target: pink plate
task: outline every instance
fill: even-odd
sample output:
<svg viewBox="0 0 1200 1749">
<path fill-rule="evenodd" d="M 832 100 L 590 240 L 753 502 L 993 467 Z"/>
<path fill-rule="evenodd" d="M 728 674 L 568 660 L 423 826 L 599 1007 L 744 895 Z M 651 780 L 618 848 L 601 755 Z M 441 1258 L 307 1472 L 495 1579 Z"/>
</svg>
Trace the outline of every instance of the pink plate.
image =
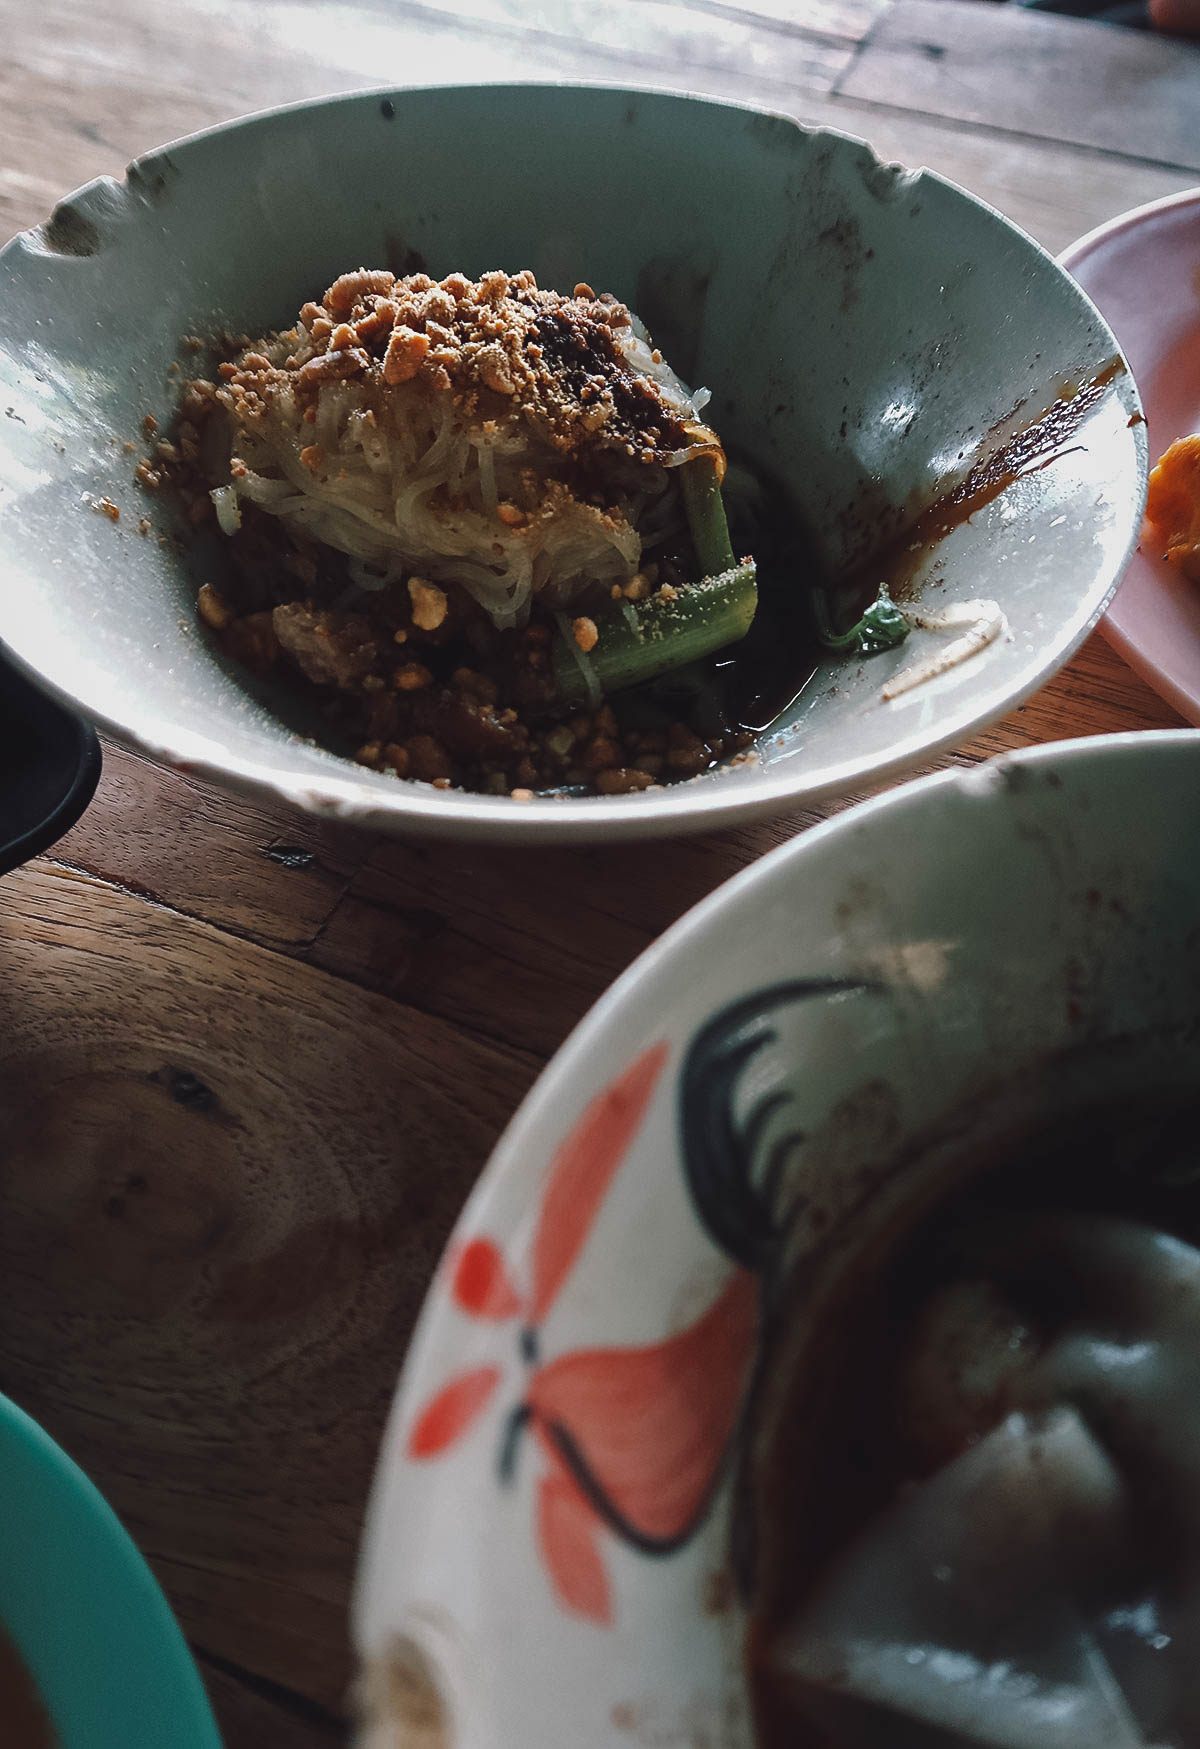
<svg viewBox="0 0 1200 1749">
<path fill-rule="evenodd" d="M 1152 462 L 1178 437 L 1200 429 L 1200 192 L 1199 188 L 1134 209 L 1082 237 L 1059 257 L 1111 325 L 1137 380 L 1145 411 Z M 1101 628 L 1110 641 L 1159 694 L 1194 724 L 1200 724 L 1200 589 L 1143 544 L 1135 554 Z"/>
</svg>

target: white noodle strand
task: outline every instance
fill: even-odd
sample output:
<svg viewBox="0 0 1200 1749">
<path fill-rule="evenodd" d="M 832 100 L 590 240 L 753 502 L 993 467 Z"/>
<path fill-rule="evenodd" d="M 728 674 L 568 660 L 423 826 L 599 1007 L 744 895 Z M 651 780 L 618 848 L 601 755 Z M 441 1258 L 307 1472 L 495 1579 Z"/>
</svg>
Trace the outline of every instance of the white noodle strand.
<svg viewBox="0 0 1200 1749">
<path fill-rule="evenodd" d="M 902 670 L 881 689 L 883 701 L 889 701 L 949 671 L 982 651 L 1007 630 L 1007 620 L 998 603 L 992 600 L 975 600 L 951 605 L 940 611 L 930 611 L 897 604 L 906 619 L 917 629 L 934 631 L 966 627 L 965 633 L 940 650 Z"/>
</svg>

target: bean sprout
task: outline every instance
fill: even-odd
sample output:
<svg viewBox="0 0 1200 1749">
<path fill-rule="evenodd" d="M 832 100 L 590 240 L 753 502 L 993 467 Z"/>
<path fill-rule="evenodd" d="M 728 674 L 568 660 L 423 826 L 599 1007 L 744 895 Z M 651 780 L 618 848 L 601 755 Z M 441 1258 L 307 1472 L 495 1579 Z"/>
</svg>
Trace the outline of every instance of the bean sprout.
<svg viewBox="0 0 1200 1749">
<path fill-rule="evenodd" d="M 1006 617 L 998 603 L 992 600 L 974 600 L 950 605 L 939 611 L 929 611 L 898 603 L 900 610 L 913 627 L 923 630 L 936 631 L 965 627 L 964 633 L 938 651 L 902 670 L 881 689 L 883 701 L 889 701 L 949 671 L 985 649 L 1008 629 Z"/>
</svg>

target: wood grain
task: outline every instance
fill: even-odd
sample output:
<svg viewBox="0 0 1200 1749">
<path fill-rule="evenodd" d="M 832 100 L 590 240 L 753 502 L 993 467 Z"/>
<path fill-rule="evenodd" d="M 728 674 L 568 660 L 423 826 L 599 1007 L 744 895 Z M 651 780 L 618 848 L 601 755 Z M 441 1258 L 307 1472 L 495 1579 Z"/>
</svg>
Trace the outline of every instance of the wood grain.
<svg viewBox="0 0 1200 1749">
<path fill-rule="evenodd" d="M 671 923 L 728 877 L 789 837 L 860 798 L 849 796 L 822 808 L 794 810 L 766 823 L 656 846 L 652 882 L 640 847 L 481 849 L 372 838 L 298 815 L 261 810 L 110 748 L 97 805 L 53 850 L 54 859 L 121 885 L 268 946 L 280 947 L 316 966 L 470 1032 L 545 1058 L 619 972 Z M 1102 637 L 1094 637 L 1068 668 L 1017 712 L 956 751 L 954 761 L 968 764 L 1003 750 L 1091 733 L 1181 726 L 1182 719 L 1129 671 Z"/>
<path fill-rule="evenodd" d="M 1200 47 L 1180 39 L 1145 36 L 1100 23 L 1029 12 L 1008 5 L 980 6 L 977 0 L 897 0 L 879 22 L 837 89 L 847 96 L 1108 151 L 1194 171 L 1200 170 Z"/>
<path fill-rule="evenodd" d="M 1166 169 L 1137 162 L 1117 154 L 1103 154 L 1060 142 L 1032 139 L 996 128 L 954 122 L 836 95 L 817 108 L 815 100 L 803 100 L 802 119 L 824 122 L 868 139 L 882 159 L 931 169 L 961 185 L 1003 211 L 1055 254 L 1081 235 L 1120 212 L 1195 185 L 1197 174 L 1189 169 Z M 992 10 L 983 0 L 970 0 L 982 10 Z"/>
<path fill-rule="evenodd" d="M 372 838 L 281 807 L 258 806 L 228 792 L 218 792 L 176 772 L 156 766 L 108 742 L 97 802 L 55 848 L 54 857 L 146 898 L 268 945 L 297 950 L 314 942 L 374 842 Z"/>
<path fill-rule="evenodd" d="M 1055 251 L 1112 213 L 1190 185 L 1193 173 L 1147 166 L 1117 150 L 1101 157 L 1056 140 L 1026 139 L 997 128 L 913 114 L 902 84 L 880 77 L 875 101 L 862 102 L 853 76 L 831 95 L 834 80 L 880 8 L 876 0 L 853 0 L 843 13 L 837 0 L 810 0 L 794 7 L 779 0 L 773 17 L 713 2 L 717 18 L 698 0 L 687 7 L 620 0 L 624 13 L 555 0 L 537 7 L 538 24 L 505 47 L 492 24 L 462 7 L 375 9 L 366 4 L 338 6 L 335 22 L 317 0 L 276 0 L 254 9 L 198 0 L 150 9 L 137 0 L 106 0 L 102 15 L 82 0 L 51 0 L 34 14 L 15 0 L 0 0 L 6 52 L 0 63 L 0 239 L 41 220 L 61 195 L 97 174 L 121 174 L 128 160 L 164 141 L 255 108 L 390 81 L 415 84 L 443 78 L 617 78 L 767 103 L 813 125 L 827 125 L 867 137 L 883 157 L 938 169 L 999 206 Z M 656 59 L 641 53 L 634 69 L 606 62 L 594 33 L 572 34 L 572 19 L 619 16 L 626 43 L 648 37 L 659 44 Z M 761 60 L 784 70 L 769 90 L 758 87 L 740 53 L 729 56 L 726 11 L 739 10 Z M 836 63 L 807 78 L 781 48 L 781 18 L 794 55 L 834 47 Z M 674 34 L 666 40 L 653 29 L 663 16 L 672 17 Z M 687 26 L 695 37 L 691 53 L 680 32 Z M 518 0 L 505 0 L 511 26 Z"/>
<path fill-rule="evenodd" d="M 375 838 L 208 789 L 110 746 L 95 806 L 51 854 L 0 887 L 0 1381 L 62 1440 L 110 1496 L 157 1570 L 196 1650 L 230 1749 L 321 1749 L 345 1743 L 346 1611 L 366 1490 L 388 1399 L 431 1266 L 460 1202 L 539 1065 L 627 963 L 687 908 L 757 856 L 856 799 L 653 850 L 487 851 Z M 153 8 L 141 0 L 0 0 L 0 237 L 41 219 L 61 193 L 174 136 L 255 108 L 370 84 L 485 78 L 605 78 L 729 96 L 867 137 L 884 158 L 931 166 L 997 204 L 1054 250 L 1113 213 L 1194 182 L 1199 159 L 1193 49 L 971 0 L 492 0 L 183 0 Z M 1023 709 L 937 764 L 962 763 L 1052 738 L 1177 724 L 1179 719 L 1097 639 Z"/>
<path fill-rule="evenodd" d="M 5 55 L 0 63 L 0 112 L 5 118 L 0 154 L 0 216 L 12 230 L 40 218 L 57 197 L 93 174 L 118 172 L 137 153 L 242 112 L 371 85 L 417 85 L 453 81 L 584 78 L 697 90 L 788 108 L 803 91 L 830 91 L 883 0 L 807 0 L 762 12 L 729 4 L 654 0 L 544 0 L 534 8 L 518 0 L 407 0 L 342 5 L 328 0 L 264 0 L 252 7 L 211 0 L 152 7 L 140 0 L 105 0 L 100 10 L 85 0 L 53 0 L 33 11 L 17 0 L 0 0 Z"/>
<path fill-rule="evenodd" d="M 467 1189 L 537 1065 L 528 1055 L 468 1038 L 311 968 L 61 868 L 36 865 L 6 879 L 0 923 L 0 1101 L 6 1141 L 0 1189 L 1 1381 L 97 1479 L 151 1561 L 194 1640 L 209 1653 L 337 1715 L 349 1676 L 345 1610 L 363 1504 L 396 1371 L 430 1272 Z"/>
<path fill-rule="evenodd" d="M 243 1743 L 256 1749 L 329 1749 L 346 1741 L 346 1726 L 341 1714 L 331 1714 L 300 1696 L 250 1677 L 241 1668 L 207 1654 L 202 1647 L 192 1647 L 218 1719 L 224 1723 L 227 1743 Z"/>
</svg>

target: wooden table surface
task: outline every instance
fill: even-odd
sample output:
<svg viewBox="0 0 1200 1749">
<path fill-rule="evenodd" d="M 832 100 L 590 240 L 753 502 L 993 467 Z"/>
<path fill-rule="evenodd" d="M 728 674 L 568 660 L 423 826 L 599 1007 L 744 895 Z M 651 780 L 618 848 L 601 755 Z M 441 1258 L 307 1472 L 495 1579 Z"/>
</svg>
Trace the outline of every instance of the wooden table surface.
<svg viewBox="0 0 1200 1749">
<path fill-rule="evenodd" d="M 230 1749 L 307 1749 L 346 1742 L 347 1608 L 364 1503 L 385 1412 L 427 1278 L 453 1218 L 507 1118 L 571 1026 L 649 940 L 720 881 L 817 818 L 810 812 L 654 850 L 494 851 L 378 839 L 224 795 L 111 747 L 94 807 L 54 851 L 4 882 L 0 897 L 0 1385 L 46 1424 L 104 1489 L 164 1582 L 207 1679 Z M 1007 212 L 1053 250 L 1119 210 L 1200 182 L 1200 47 L 976 0 L 352 0 L 38 0 L 0 0 L 0 238 L 41 219 L 61 193 L 167 139 L 255 108 L 369 84 L 564 77 L 647 83 L 738 97 L 867 137 L 882 155 L 944 172 Z M 1061 676 L 1017 713 L 942 763 L 1063 737 L 1179 724 L 1174 714 L 1095 637 Z"/>
</svg>

